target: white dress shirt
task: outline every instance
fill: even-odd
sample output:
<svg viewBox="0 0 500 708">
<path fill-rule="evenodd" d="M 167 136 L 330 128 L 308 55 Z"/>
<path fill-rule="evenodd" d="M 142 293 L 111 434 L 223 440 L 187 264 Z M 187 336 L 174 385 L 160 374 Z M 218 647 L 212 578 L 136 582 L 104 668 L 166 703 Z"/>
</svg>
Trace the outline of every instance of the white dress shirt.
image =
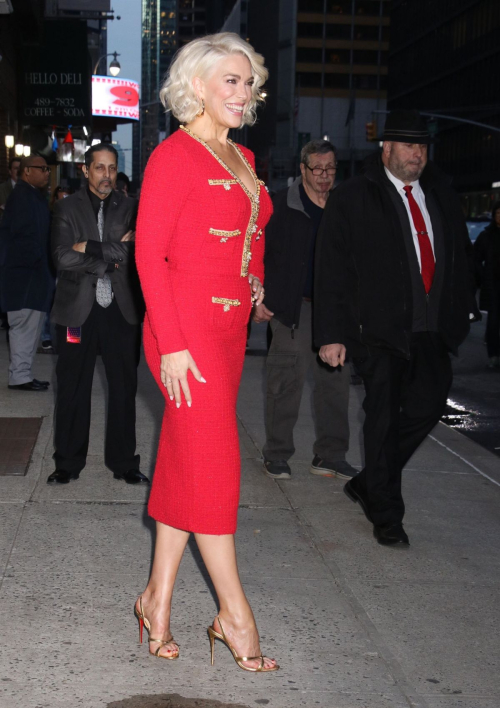
<svg viewBox="0 0 500 708">
<path fill-rule="evenodd" d="M 421 271 L 421 260 L 420 247 L 416 230 L 411 213 L 409 201 L 404 190 L 405 183 L 396 177 L 384 166 L 385 171 L 387 176 L 396 188 L 405 206 L 408 216 L 412 232 L 414 244 L 419 264 Z M 426 206 L 424 193 L 420 186 L 419 181 L 409 183 L 412 188 L 412 194 L 420 209 L 426 225 L 428 235 L 434 255 L 435 258 L 434 242 L 432 226 L 431 220 L 428 212 Z"/>
</svg>

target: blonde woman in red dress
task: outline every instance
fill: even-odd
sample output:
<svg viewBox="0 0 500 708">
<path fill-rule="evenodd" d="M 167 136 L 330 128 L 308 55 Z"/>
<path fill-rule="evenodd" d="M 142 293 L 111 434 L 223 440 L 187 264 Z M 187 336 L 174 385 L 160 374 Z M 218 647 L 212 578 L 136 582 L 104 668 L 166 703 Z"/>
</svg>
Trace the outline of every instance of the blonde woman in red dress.
<svg viewBox="0 0 500 708">
<path fill-rule="evenodd" d="M 262 656 L 254 616 L 242 588 L 237 567 L 234 536 L 236 530 L 240 480 L 240 457 L 236 418 L 236 401 L 244 360 L 247 326 L 252 306 L 263 301 L 264 228 L 272 212 L 271 198 L 255 174 L 253 153 L 228 139 L 228 130 L 255 122 L 255 108 L 267 75 L 262 56 L 236 34 L 221 33 L 192 41 L 178 52 L 160 94 L 163 103 L 183 126 L 157 147 L 147 165 L 142 190 L 136 237 L 136 260 L 147 308 L 144 330 L 144 345 L 148 364 L 166 399 L 161 435 L 148 512 L 156 520 L 157 532 L 153 566 L 149 583 L 134 607 L 141 627 L 148 629 L 150 652 L 170 660 L 179 657 L 179 647 L 171 634 L 171 605 L 175 579 L 190 533 L 194 535 L 218 596 L 220 612 L 208 630 L 213 659 L 214 640 L 219 639 L 228 646 L 241 669 L 259 672 L 277 670 L 276 661 Z"/>
</svg>

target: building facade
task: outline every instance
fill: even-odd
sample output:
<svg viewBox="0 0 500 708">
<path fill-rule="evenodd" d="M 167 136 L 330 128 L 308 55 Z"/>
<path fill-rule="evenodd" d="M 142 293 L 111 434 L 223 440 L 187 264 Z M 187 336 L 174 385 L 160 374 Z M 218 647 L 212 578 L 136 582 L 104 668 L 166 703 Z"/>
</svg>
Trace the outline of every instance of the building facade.
<svg viewBox="0 0 500 708">
<path fill-rule="evenodd" d="M 500 26 L 500 2 L 494 0 L 392 0 L 392 34 L 389 64 L 389 108 L 416 108 L 422 111 L 470 120 L 500 129 L 500 45 L 498 41 Z M 493 200 L 500 197 L 500 189 L 491 187 L 493 183 L 500 182 L 500 132 L 446 118 L 432 118 L 431 127 L 436 133 L 434 157 L 439 166 L 452 176 L 456 188 L 467 196 L 463 201 L 471 217 L 489 209 Z"/>
<path fill-rule="evenodd" d="M 150 155 L 156 146 L 178 126 L 165 111 L 159 100 L 159 92 L 175 52 L 185 44 L 196 38 L 219 30 L 226 15 L 228 4 L 227 0 L 142 0 L 142 68 L 140 137 L 134 135 L 134 163 L 140 165 L 140 172 L 142 176 Z"/>
<path fill-rule="evenodd" d="M 72 123 L 72 136 L 77 139 L 86 139 L 92 127 L 91 104 L 91 75 L 93 66 L 106 51 L 106 30 L 108 20 L 114 19 L 109 0 L 93 0 L 91 4 L 85 0 L 12 0 L 3 6 L 0 15 L 0 81 L 2 88 L 0 95 L 0 180 L 5 179 L 9 159 L 14 157 L 15 149 L 5 147 L 5 135 L 13 136 L 16 142 L 29 147 L 32 153 L 39 153 L 55 166 L 56 156 L 52 148 L 51 134 L 55 127 L 60 139 L 66 133 L 68 124 Z M 46 61 L 60 73 L 68 70 L 80 76 L 73 90 L 69 84 L 58 85 L 56 90 L 69 88 L 72 94 L 68 99 L 75 108 L 68 120 L 57 109 L 57 102 L 48 87 L 40 87 L 39 97 L 36 86 L 32 91 L 26 78 L 26 67 L 32 60 L 37 71 L 40 60 Z M 30 101 L 43 100 L 46 110 L 38 112 Z"/>
<path fill-rule="evenodd" d="M 268 179 L 274 188 L 282 186 L 289 176 L 297 175 L 300 147 L 311 139 L 327 137 L 338 148 L 339 178 L 353 174 L 374 146 L 366 140 L 366 123 L 372 120 L 377 110 L 386 110 L 387 71 L 390 19 L 390 0 L 276 0 L 275 4 L 264 0 L 238 0 L 225 26 L 247 38 L 265 57 L 270 72 L 265 109 L 260 116 L 260 124 L 266 123 L 266 128 L 253 128 L 248 134 L 248 144 L 268 170 Z M 240 29 L 245 22 L 246 32 Z"/>
<path fill-rule="evenodd" d="M 159 100 L 159 91 L 163 78 L 167 71 L 172 58 L 178 47 L 178 0 L 142 0 L 142 48 L 141 71 L 141 94 L 140 147 L 140 162 L 142 174 L 152 151 L 167 134 L 167 120 L 162 106 Z"/>
</svg>

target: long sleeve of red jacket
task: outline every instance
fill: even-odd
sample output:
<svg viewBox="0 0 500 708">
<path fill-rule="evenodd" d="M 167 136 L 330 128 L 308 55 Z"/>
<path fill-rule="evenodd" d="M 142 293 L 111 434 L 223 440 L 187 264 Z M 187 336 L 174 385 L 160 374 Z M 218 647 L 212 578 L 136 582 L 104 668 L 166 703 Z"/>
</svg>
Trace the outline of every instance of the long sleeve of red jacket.
<svg viewBox="0 0 500 708">
<path fill-rule="evenodd" d="M 193 177 L 196 173 L 188 152 L 166 140 L 156 148 L 147 164 L 141 193 L 136 235 L 136 262 L 151 328 L 156 339 L 160 355 L 180 351 L 188 348 L 174 300 L 168 262 L 169 252 L 173 239 L 178 238 L 177 223 L 193 186 Z"/>
</svg>

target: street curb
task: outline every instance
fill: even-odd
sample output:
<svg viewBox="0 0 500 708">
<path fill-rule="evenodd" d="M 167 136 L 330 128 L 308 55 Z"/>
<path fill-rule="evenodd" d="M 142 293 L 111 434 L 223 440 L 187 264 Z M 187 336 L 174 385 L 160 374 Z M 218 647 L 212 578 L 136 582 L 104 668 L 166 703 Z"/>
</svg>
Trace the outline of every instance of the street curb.
<svg viewBox="0 0 500 708">
<path fill-rule="evenodd" d="M 497 486 L 500 486 L 500 458 L 463 434 L 444 423 L 440 422 L 429 436 L 429 438 L 446 449 L 452 454 L 471 467 L 475 472 L 488 479 Z"/>
</svg>

